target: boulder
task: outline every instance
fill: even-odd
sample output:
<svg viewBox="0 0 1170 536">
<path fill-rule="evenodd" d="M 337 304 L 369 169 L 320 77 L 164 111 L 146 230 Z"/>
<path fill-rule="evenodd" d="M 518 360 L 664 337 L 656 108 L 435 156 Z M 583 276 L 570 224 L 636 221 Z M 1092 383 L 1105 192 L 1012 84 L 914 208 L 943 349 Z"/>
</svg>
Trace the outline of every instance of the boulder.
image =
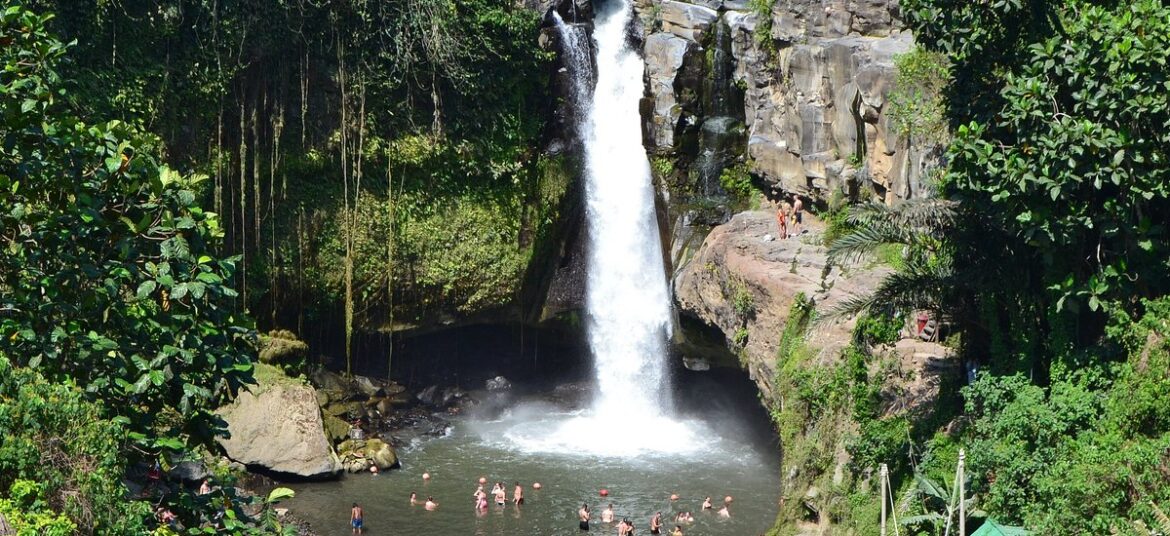
<svg viewBox="0 0 1170 536">
<path fill-rule="evenodd" d="M 659 4 L 663 30 L 693 42 L 701 42 L 703 38 L 703 33 L 707 31 L 712 23 L 718 19 L 718 14 L 715 10 L 708 7 L 672 0 L 665 0 Z"/>
<path fill-rule="evenodd" d="M 217 439 L 228 457 L 237 462 L 275 472 L 304 477 L 320 477 L 333 475 L 340 471 L 340 464 L 325 434 L 323 422 L 316 395 L 312 387 L 290 381 L 273 385 L 259 385 L 253 391 L 241 393 L 233 403 L 216 411 L 227 421 L 229 436 Z"/>
<path fill-rule="evenodd" d="M 441 397 L 441 392 L 438 385 L 432 385 L 423 389 L 416 395 L 418 400 L 422 403 L 429 406 L 434 406 L 438 405 L 438 402 Z"/>
<path fill-rule="evenodd" d="M 351 473 L 367 472 L 371 466 L 376 466 L 380 470 L 387 470 L 398 466 L 398 461 L 396 453 L 392 447 L 381 439 L 374 438 L 369 440 L 353 439 L 342 442 L 339 446 L 338 450 L 342 465 L 345 471 Z"/>
<path fill-rule="evenodd" d="M 380 396 L 384 394 L 382 386 L 376 383 L 371 379 L 367 377 L 354 375 L 353 378 L 353 384 L 356 390 L 366 397 L 371 397 Z"/>
<path fill-rule="evenodd" d="M 512 388 L 511 382 L 502 376 L 497 376 L 486 381 L 485 388 L 489 391 L 499 391 L 508 390 Z"/>
<path fill-rule="evenodd" d="M 367 442 L 366 451 L 368 457 L 373 465 L 378 467 L 380 471 L 388 469 L 398 466 L 398 459 L 394 450 L 391 446 L 379 439 L 374 439 Z"/>
<path fill-rule="evenodd" d="M 309 377 L 312 383 L 321 389 L 344 393 L 349 390 L 350 384 L 343 376 L 335 372 L 325 369 L 317 369 L 311 373 Z"/>
<path fill-rule="evenodd" d="M 348 437 L 351 426 L 348 422 L 327 413 L 323 415 L 323 422 L 326 435 L 333 444 L 343 440 Z"/>
<path fill-rule="evenodd" d="M 173 466 L 167 473 L 168 479 L 190 483 L 197 483 L 211 475 L 203 461 L 183 461 Z"/>
<path fill-rule="evenodd" d="M 309 346 L 289 330 L 275 330 L 259 336 L 260 342 L 259 358 L 263 363 L 293 362 L 304 359 L 308 356 Z"/>
<path fill-rule="evenodd" d="M 440 389 L 437 385 L 433 385 L 421 390 L 417 396 L 419 401 L 428 406 L 438 409 L 444 409 L 450 406 L 465 396 L 464 391 L 456 387 L 448 387 L 444 389 Z"/>
</svg>

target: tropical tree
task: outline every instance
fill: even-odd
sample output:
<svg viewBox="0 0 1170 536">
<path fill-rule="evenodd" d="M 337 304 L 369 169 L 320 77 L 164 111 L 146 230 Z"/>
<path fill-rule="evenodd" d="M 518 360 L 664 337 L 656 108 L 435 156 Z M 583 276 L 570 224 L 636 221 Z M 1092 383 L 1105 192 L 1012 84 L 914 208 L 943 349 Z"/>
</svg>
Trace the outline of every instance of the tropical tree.
<svg viewBox="0 0 1170 536">
<path fill-rule="evenodd" d="M 953 248 L 948 237 L 954 230 L 959 208 L 957 203 L 939 199 L 916 199 L 902 202 L 893 206 L 873 203 L 850 208 L 847 220 L 850 230 L 829 244 L 829 262 L 847 265 L 875 256 L 879 251 L 893 252 L 896 256 L 893 269 L 871 293 L 846 300 L 824 314 L 826 319 L 879 310 L 884 312 L 920 310 L 942 311 L 957 301 L 959 285 L 954 269 Z"/>
<path fill-rule="evenodd" d="M 0 346 L 17 365 L 36 369 L 52 381 L 73 380 L 128 425 L 132 439 L 148 453 L 208 443 L 223 428 L 212 410 L 251 380 L 254 335 L 247 318 L 237 313 L 231 282 L 236 261 L 216 257 L 215 248 L 222 235 L 216 214 L 203 210 L 196 201 L 205 177 L 181 174 L 159 162 L 159 140 L 119 121 L 87 125 L 69 112 L 55 67 L 68 48 L 45 29 L 51 15 L 40 15 L 13 5 L 0 14 L 0 115 L 5 123 L 0 135 L 0 216 Z"/>
<path fill-rule="evenodd" d="M 914 475 L 915 485 L 909 489 L 899 505 L 904 511 L 908 511 L 914 503 L 925 513 L 902 518 L 900 524 L 910 527 L 918 527 L 929 524 L 933 529 L 931 533 L 949 536 L 953 525 L 959 513 L 959 500 L 963 501 L 964 510 L 969 518 L 982 518 L 987 516 L 984 512 L 975 509 L 976 497 L 959 498 L 959 487 L 956 482 L 938 482 L 916 471 Z"/>
</svg>

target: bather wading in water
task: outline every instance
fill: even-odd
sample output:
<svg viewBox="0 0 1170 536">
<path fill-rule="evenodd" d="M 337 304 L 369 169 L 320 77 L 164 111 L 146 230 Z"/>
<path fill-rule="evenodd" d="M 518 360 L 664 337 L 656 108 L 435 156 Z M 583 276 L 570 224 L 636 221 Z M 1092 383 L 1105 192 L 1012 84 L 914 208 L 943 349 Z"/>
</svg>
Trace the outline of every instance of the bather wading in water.
<svg viewBox="0 0 1170 536">
<path fill-rule="evenodd" d="M 589 525 L 590 515 L 589 508 L 587 504 L 583 504 L 581 508 L 578 512 L 579 522 L 579 526 L 580 530 L 585 531 L 589 531 Z"/>
<path fill-rule="evenodd" d="M 506 496 L 506 492 L 504 486 L 501 482 L 497 482 L 493 490 L 493 493 L 495 501 L 498 506 L 503 506 L 507 503 Z"/>
</svg>

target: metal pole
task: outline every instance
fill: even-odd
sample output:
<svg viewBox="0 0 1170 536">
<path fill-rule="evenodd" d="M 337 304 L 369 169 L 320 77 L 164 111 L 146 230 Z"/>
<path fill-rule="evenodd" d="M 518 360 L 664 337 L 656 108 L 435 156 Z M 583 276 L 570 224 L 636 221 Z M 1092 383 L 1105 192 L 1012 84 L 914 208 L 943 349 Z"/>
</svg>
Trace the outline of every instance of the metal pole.
<svg viewBox="0 0 1170 536">
<path fill-rule="evenodd" d="M 880 476 L 881 520 L 880 532 L 881 536 L 886 536 L 887 516 L 887 490 L 888 468 L 884 463 L 880 465 Z"/>
<path fill-rule="evenodd" d="M 965 481 L 965 450 L 961 448 L 959 452 L 958 469 L 958 479 L 957 484 L 959 492 L 959 536 L 966 536 L 965 527 Z"/>
</svg>

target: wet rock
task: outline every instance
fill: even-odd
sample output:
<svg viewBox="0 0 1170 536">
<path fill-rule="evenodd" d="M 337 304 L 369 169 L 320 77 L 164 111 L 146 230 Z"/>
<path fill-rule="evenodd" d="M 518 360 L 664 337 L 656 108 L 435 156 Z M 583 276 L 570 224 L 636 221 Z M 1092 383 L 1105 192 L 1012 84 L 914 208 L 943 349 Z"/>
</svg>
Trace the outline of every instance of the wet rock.
<svg viewBox="0 0 1170 536">
<path fill-rule="evenodd" d="M 378 467 L 380 471 L 398 466 L 398 459 L 395 451 L 391 446 L 378 439 L 368 441 L 366 450 L 367 455 L 373 465 Z"/>
<path fill-rule="evenodd" d="M 327 436 L 332 443 L 336 443 L 341 441 L 348 437 L 351 426 L 348 422 L 327 413 L 323 415 L 323 423 L 325 432 Z"/>
<path fill-rule="evenodd" d="M 350 384 L 347 380 L 338 373 L 325 369 L 320 369 L 313 371 L 310 375 L 310 381 L 320 389 L 343 393 L 349 390 Z"/>
<path fill-rule="evenodd" d="M 489 391 L 497 391 L 508 390 L 512 388 L 511 382 L 502 376 L 497 376 L 486 381 L 485 388 Z"/>
<path fill-rule="evenodd" d="M 457 387 L 453 387 L 441 388 L 435 384 L 420 391 L 417 397 L 419 401 L 428 406 L 438 409 L 443 409 L 447 408 L 464 397 L 466 393 Z"/>
<path fill-rule="evenodd" d="M 398 459 L 392 446 L 381 439 L 376 438 L 367 440 L 356 439 L 344 441 L 338 448 L 341 463 L 347 473 L 367 472 L 373 465 L 380 470 L 386 470 L 398 466 Z"/>
<path fill-rule="evenodd" d="M 169 479 L 190 483 L 194 483 L 199 482 L 208 477 L 210 473 L 205 465 L 202 461 L 184 461 L 175 465 L 167 474 Z"/>
<path fill-rule="evenodd" d="M 381 385 L 375 384 L 374 381 L 367 377 L 354 375 L 352 381 L 354 386 L 358 392 L 367 397 L 371 397 L 383 395 L 384 393 Z"/>
<path fill-rule="evenodd" d="M 438 385 L 432 385 L 423 389 L 416 395 L 418 400 L 422 403 L 429 406 L 437 406 L 442 393 Z"/>
</svg>

